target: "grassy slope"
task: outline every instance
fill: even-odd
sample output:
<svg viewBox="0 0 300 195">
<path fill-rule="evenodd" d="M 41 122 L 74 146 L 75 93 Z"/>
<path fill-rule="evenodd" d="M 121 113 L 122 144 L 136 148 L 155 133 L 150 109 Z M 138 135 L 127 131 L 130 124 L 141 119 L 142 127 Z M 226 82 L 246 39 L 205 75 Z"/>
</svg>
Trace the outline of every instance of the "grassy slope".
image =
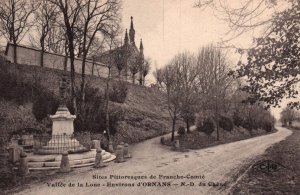
<svg viewBox="0 0 300 195">
<path fill-rule="evenodd" d="M 119 123 L 118 132 L 116 136 L 116 139 L 131 143 L 140 141 L 152 137 L 163 134 L 169 131 L 170 121 L 166 107 L 166 102 L 163 94 L 157 90 L 137 85 L 128 84 L 128 93 L 127 98 L 124 104 L 120 104 L 114 103 L 113 106 L 121 107 L 125 112 L 125 119 Z M 16 73 L 26 82 L 33 82 L 38 81 L 41 77 L 41 85 L 58 96 L 58 89 L 60 77 L 61 77 L 63 72 L 58 70 L 54 70 L 47 68 L 43 68 L 34 66 L 18 65 L 8 63 L 9 70 Z M 20 125 L 16 125 L 17 127 L 10 130 L 17 130 L 15 129 L 27 121 L 31 121 L 25 127 L 33 127 L 40 128 L 32 116 L 30 110 L 31 108 L 30 103 L 26 105 L 26 109 L 20 110 L 18 105 L 12 102 L 2 101 L 0 109 L 4 113 L 12 113 L 16 112 L 21 116 L 29 116 L 27 117 L 17 117 Z M 106 84 L 105 79 L 94 76 L 88 76 L 87 81 L 90 86 L 100 88 L 103 92 Z M 16 120 L 14 114 L 9 114 L 9 116 L 4 118 L 1 124 L 9 124 Z M 80 75 L 77 75 L 76 82 L 80 83 Z"/>
</svg>

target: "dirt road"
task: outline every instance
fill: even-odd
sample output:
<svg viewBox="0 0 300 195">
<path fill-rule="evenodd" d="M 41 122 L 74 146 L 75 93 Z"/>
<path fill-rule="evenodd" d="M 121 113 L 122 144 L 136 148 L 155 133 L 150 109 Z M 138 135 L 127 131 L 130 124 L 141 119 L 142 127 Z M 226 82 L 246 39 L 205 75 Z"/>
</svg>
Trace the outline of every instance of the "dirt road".
<svg viewBox="0 0 300 195">
<path fill-rule="evenodd" d="M 175 195 L 180 194 L 227 194 L 229 188 L 232 184 L 233 179 L 241 174 L 241 169 L 246 164 L 253 161 L 256 156 L 263 154 L 266 149 L 272 145 L 284 139 L 293 132 L 284 128 L 278 127 L 278 132 L 268 135 L 217 146 L 200 150 L 192 150 L 186 153 L 174 152 L 159 144 L 160 140 L 158 137 L 132 146 L 132 152 L 133 158 L 124 163 L 110 163 L 109 166 L 102 169 L 93 170 L 78 174 L 65 175 L 61 178 L 50 182 L 54 187 L 49 187 L 47 183 L 39 183 L 29 188 L 18 193 L 20 194 L 30 195 L 71 194 L 81 194 L 91 195 L 95 194 L 106 195 L 114 194 L 118 195 L 127 194 L 133 195 L 160 194 L 170 194 Z M 109 179 L 110 175 L 129 176 L 144 176 L 148 179 Z M 110 187 L 109 181 L 113 184 L 123 185 L 123 187 Z M 74 187 L 68 187 L 70 182 L 74 184 Z M 165 179 L 158 179 L 161 174 Z M 82 184 L 82 187 L 78 186 L 78 182 Z M 152 174 L 156 179 L 150 178 Z M 192 180 L 190 176 L 196 176 Z M 177 179 L 182 176 L 186 178 Z M 133 188 L 128 186 L 134 184 Z M 65 184 L 65 187 L 58 187 Z M 93 179 L 94 175 L 98 179 Z M 208 186 L 213 184 L 217 186 Z M 100 177 L 105 178 L 107 179 L 100 179 Z"/>
</svg>

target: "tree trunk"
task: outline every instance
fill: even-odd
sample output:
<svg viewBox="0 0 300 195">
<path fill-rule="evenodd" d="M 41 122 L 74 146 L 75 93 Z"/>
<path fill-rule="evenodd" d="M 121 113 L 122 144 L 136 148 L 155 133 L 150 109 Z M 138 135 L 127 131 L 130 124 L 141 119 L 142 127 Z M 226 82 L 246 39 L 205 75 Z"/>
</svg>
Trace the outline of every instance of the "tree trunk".
<svg viewBox="0 0 300 195">
<path fill-rule="evenodd" d="M 190 128 L 189 119 L 187 119 L 186 122 L 187 133 L 190 133 Z"/>
<path fill-rule="evenodd" d="M 84 101 L 85 97 L 85 70 L 86 60 L 86 56 L 84 53 L 82 64 L 82 73 L 81 77 L 82 75 L 81 88 L 81 98 L 82 102 Z"/>
<path fill-rule="evenodd" d="M 70 73 L 71 77 L 71 94 L 73 105 L 74 111 L 76 115 L 77 113 L 76 97 L 75 95 L 75 74 L 74 59 L 75 57 L 73 44 L 73 40 L 71 40 L 69 41 L 70 63 L 71 69 Z"/>
<path fill-rule="evenodd" d="M 135 84 L 135 74 L 132 74 L 132 83 Z"/>
<path fill-rule="evenodd" d="M 109 89 L 110 73 L 110 68 L 109 66 L 108 79 L 107 77 L 106 90 L 106 128 L 107 138 L 109 142 L 110 140 L 110 136 L 109 121 Z"/>
<path fill-rule="evenodd" d="M 177 121 L 176 116 L 173 117 L 172 126 L 172 134 L 171 141 L 174 141 L 174 137 L 176 124 L 176 119 Z"/>
<path fill-rule="evenodd" d="M 40 66 L 43 67 L 44 65 L 44 51 L 42 48 L 40 55 Z"/>
<path fill-rule="evenodd" d="M 15 64 L 19 63 L 17 61 L 17 46 L 15 42 L 14 41 L 13 52 L 14 56 L 13 54 L 14 58 L 13 59 Z"/>
</svg>

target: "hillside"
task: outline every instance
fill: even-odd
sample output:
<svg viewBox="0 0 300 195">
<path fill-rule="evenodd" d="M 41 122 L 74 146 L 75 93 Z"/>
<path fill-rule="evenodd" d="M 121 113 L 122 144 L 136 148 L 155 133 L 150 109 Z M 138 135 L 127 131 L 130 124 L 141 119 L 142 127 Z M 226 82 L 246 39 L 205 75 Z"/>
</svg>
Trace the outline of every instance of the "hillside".
<svg viewBox="0 0 300 195">
<path fill-rule="evenodd" d="M 0 80 L 3 89 L 1 89 L 0 109 L 0 127 L 1 132 L 7 132 L 16 131 L 23 128 L 31 128 L 51 130 L 49 118 L 41 121 L 37 121 L 32 113 L 33 102 L 34 91 L 40 90 L 47 91 L 47 94 L 53 94 L 53 96 L 58 97 L 58 88 L 60 79 L 63 74 L 63 71 L 26 65 L 18 65 L 2 61 L 1 59 L 0 63 L 2 74 L 7 75 L 13 74 L 17 79 L 14 84 L 6 82 L 15 82 L 10 77 L 6 78 L 1 77 Z M 131 143 L 136 142 L 163 134 L 170 131 L 169 130 L 171 122 L 166 107 L 166 101 L 164 95 L 158 90 L 142 86 L 126 83 L 128 90 L 127 97 L 124 103 L 111 103 L 111 106 L 122 110 L 124 114 L 122 120 L 118 122 L 115 139 Z M 87 85 L 90 87 L 96 88 L 104 93 L 106 83 L 106 79 L 93 76 L 87 76 Z M 13 85 L 18 85 L 25 86 L 27 90 L 22 91 L 19 89 L 10 89 L 6 90 L 5 86 Z M 28 90 L 28 86 L 32 86 L 32 82 L 43 89 L 34 89 Z M 80 75 L 76 75 L 76 83 L 79 84 L 80 80 Z M 87 128 L 85 131 L 89 131 Z"/>
</svg>

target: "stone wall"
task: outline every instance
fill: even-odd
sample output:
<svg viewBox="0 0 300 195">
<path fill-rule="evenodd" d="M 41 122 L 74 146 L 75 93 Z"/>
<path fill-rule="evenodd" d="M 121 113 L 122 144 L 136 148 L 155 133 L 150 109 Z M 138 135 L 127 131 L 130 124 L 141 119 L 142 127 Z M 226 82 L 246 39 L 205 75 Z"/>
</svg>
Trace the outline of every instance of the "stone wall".
<svg viewBox="0 0 300 195">
<path fill-rule="evenodd" d="M 25 46 L 19 45 L 17 45 L 17 63 L 20 64 L 39 66 L 40 66 L 41 55 L 41 51 L 37 49 L 31 48 Z M 45 52 L 44 55 L 44 67 L 46 67 L 56 69 L 64 70 L 65 56 L 53 53 Z M 106 65 L 96 62 L 98 63 L 94 63 L 91 61 L 87 60 L 86 63 L 86 68 L 85 73 L 88 75 L 94 75 L 106 78 L 108 74 L 108 68 Z M 5 52 L 7 60 L 13 62 L 13 58 L 14 54 L 13 49 L 14 45 L 12 44 L 8 44 Z M 75 72 L 81 74 L 82 68 L 82 61 L 83 60 L 76 58 L 74 62 L 75 66 Z M 68 57 L 67 66 L 67 70 L 70 71 L 70 60 Z"/>
</svg>

